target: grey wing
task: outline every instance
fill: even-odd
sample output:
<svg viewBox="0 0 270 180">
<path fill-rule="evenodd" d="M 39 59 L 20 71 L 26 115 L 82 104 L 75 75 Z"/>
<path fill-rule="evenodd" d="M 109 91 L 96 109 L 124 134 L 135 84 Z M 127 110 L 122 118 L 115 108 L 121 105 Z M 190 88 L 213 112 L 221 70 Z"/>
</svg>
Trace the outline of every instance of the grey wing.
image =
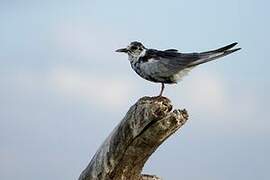
<svg viewBox="0 0 270 180">
<path fill-rule="evenodd" d="M 201 64 L 214 60 L 232 53 L 240 49 L 241 48 L 231 49 L 238 43 L 233 43 L 231 44 L 215 50 L 198 53 L 180 53 L 175 50 L 168 50 L 162 51 L 150 49 L 148 50 L 147 51 L 144 57 L 141 57 L 142 59 L 145 63 L 142 63 L 141 66 L 142 69 L 152 75 L 168 77 L 173 75 L 184 69 L 191 68 L 200 64 Z"/>
<path fill-rule="evenodd" d="M 178 53 L 177 51 L 173 50 L 167 50 L 163 51 L 153 50 L 151 49 L 146 52 L 145 56 L 140 58 L 139 60 L 143 61 L 145 63 L 141 63 L 140 67 L 142 70 L 144 72 L 151 76 L 160 77 L 160 78 L 169 77 L 174 75 L 180 71 L 186 68 L 189 63 L 194 62 L 199 59 L 199 54 L 197 53 L 190 53 L 186 54 Z"/>
</svg>

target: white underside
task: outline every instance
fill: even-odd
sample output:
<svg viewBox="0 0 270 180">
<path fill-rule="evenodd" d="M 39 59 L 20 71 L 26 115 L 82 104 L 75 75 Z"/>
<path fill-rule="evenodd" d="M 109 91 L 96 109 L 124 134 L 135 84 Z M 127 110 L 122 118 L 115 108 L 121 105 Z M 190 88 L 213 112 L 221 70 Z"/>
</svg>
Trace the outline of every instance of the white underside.
<svg viewBox="0 0 270 180">
<path fill-rule="evenodd" d="M 187 68 L 183 70 L 182 70 L 173 76 L 174 81 L 178 82 L 182 80 L 184 76 L 188 75 L 188 73 L 194 68 Z"/>
</svg>

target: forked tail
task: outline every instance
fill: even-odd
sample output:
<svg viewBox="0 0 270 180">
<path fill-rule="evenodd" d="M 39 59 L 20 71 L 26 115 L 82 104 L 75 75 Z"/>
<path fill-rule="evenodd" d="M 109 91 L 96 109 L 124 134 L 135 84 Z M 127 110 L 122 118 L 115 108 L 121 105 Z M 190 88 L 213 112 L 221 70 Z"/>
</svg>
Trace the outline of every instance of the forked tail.
<svg viewBox="0 0 270 180">
<path fill-rule="evenodd" d="M 218 49 L 204 52 L 199 53 L 199 59 L 189 64 L 189 67 L 197 66 L 197 65 L 205 63 L 222 57 L 237 51 L 241 49 L 242 48 L 237 48 L 233 49 L 231 49 L 239 43 L 236 42 L 229 45 L 222 47 Z"/>
</svg>

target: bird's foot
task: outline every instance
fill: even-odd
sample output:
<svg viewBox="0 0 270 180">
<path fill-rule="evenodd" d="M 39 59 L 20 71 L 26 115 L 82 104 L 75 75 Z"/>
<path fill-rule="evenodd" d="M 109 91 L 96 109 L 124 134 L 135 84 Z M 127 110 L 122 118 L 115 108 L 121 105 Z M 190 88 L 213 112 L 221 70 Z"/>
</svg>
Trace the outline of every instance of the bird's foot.
<svg viewBox="0 0 270 180">
<path fill-rule="evenodd" d="M 150 98 L 155 99 L 161 101 L 165 100 L 166 101 L 170 102 L 170 100 L 168 98 L 161 95 L 157 95 L 159 96 L 154 96 Z"/>
</svg>

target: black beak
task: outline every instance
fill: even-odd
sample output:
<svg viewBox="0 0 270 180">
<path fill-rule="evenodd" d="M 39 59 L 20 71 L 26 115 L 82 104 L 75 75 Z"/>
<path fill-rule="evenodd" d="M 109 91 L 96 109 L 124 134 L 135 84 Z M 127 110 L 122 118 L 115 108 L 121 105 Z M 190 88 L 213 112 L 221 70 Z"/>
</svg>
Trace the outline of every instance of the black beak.
<svg viewBox="0 0 270 180">
<path fill-rule="evenodd" d="M 116 52 L 122 52 L 127 53 L 129 51 L 125 48 L 120 48 L 122 49 L 117 49 Z"/>
</svg>

